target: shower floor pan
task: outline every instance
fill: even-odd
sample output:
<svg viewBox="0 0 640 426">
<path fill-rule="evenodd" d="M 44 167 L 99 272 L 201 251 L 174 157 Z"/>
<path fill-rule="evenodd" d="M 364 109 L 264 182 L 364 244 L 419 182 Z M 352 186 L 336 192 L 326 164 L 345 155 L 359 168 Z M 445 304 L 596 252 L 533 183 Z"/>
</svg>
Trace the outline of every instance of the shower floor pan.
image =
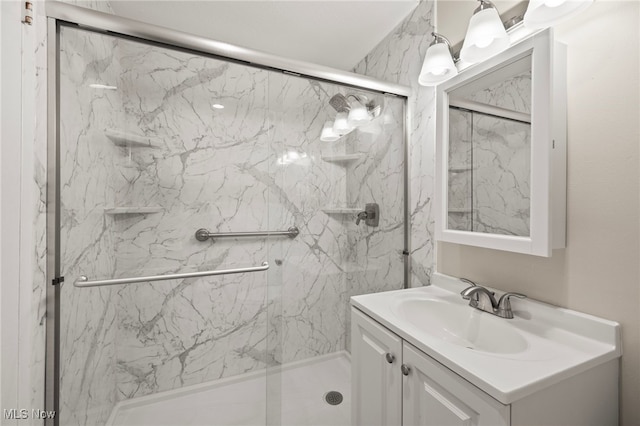
<svg viewBox="0 0 640 426">
<path fill-rule="evenodd" d="M 243 375 L 124 401 L 116 405 L 108 421 L 107 426 L 242 426 L 266 425 L 266 375 L 262 373 L 249 373 Z M 281 375 L 268 384 L 276 383 L 273 391 L 269 392 L 270 404 L 278 408 L 278 389 L 282 389 L 279 414 L 282 426 L 350 426 L 351 399 L 350 394 L 350 361 L 347 353 L 342 351 L 281 366 Z M 343 399 L 338 405 L 331 405 L 324 398 L 329 391 L 341 392 Z"/>
</svg>

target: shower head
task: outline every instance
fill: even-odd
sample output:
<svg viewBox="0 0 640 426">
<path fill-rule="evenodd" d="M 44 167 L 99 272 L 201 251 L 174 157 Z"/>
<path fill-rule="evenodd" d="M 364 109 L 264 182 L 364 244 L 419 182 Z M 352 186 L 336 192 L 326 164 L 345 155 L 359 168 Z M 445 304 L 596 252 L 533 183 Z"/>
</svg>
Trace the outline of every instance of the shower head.
<svg viewBox="0 0 640 426">
<path fill-rule="evenodd" d="M 339 113 L 342 112 L 349 112 L 352 108 L 352 106 L 348 99 L 348 98 L 352 97 L 361 104 L 364 105 L 369 113 L 374 118 L 378 117 L 381 113 L 382 107 L 381 101 L 369 100 L 367 96 L 350 94 L 346 96 L 342 94 L 338 93 L 329 100 L 329 104 Z"/>
<path fill-rule="evenodd" d="M 340 94 L 335 94 L 329 101 L 329 103 L 338 113 L 343 112 L 348 112 L 351 108 L 349 103 L 347 99 L 344 95 Z"/>
</svg>

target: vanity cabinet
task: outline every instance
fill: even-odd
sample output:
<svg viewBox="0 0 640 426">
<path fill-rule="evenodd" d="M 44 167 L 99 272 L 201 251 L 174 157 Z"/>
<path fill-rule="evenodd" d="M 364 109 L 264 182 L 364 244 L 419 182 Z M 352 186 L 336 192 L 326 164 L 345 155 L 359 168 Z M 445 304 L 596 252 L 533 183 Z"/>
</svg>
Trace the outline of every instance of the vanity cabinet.
<svg viewBox="0 0 640 426">
<path fill-rule="evenodd" d="M 411 426 L 415 425 L 426 426 L 509 426 L 510 406 L 501 404 L 419 350 L 353 307 L 352 315 L 352 424 L 360 426 Z"/>
<path fill-rule="evenodd" d="M 359 426 L 506 426 L 547 426 L 570 425 L 613 426 L 617 425 L 618 359 L 613 359 L 506 404 L 499 401 L 445 366 L 356 308 L 352 307 L 352 424 Z"/>
</svg>

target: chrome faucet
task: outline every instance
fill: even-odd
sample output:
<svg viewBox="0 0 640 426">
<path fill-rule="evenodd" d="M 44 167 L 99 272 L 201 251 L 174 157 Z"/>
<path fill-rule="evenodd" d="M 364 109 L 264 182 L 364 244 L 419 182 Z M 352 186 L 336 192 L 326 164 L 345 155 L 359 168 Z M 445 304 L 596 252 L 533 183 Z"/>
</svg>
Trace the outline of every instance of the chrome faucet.
<svg viewBox="0 0 640 426">
<path fill-rule="evenodd" d="M 516 297 L 522 299 L 526 298 L 527 296 L 523 294 L 513 292 L 509 292 L 502 295 L 499 300 L 496 315 L 503 318 L 510 319 L 514 318 L 513 312 L 511 306 L 510 297 Z"/>
<path fill-rule="evenodd" d="M 470 300 L 469 306 L 492 314 L 503 318 L 510 319 L 514 318 L 509 297 L 526 298 L 524 294 L 510 292 L 503 294 L 497 302 L 494 293 L 483 287 L 477 285 L 471 281 L 466 279 L 462 279 L 462 281 L 472 284 L 460 293 L 464 300 Z"/>
<path fill-rule="evenodd" d="M 379 226 L 380 211 L 378 203 L 366 203 L 365 210 L 358 213 L 356 219 L 356 225 L 359 225 L 362 220 L 364 220 L 367 226 L 375 227 Z"/>
<path fill-rule="evenodd" d="M 362 211 L 357 214 L 356 225 L 359 225 L 361 221 L 362 220 L 366 220 L 368 217 L 368 212 L 364 211 Z"/>
</svg>

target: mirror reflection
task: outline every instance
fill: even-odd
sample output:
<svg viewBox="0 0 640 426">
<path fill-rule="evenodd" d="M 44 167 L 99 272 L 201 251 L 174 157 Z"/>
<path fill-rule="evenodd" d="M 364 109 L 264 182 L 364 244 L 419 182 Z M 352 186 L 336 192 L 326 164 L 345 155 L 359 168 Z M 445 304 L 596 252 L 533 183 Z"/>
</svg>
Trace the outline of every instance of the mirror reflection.
<svg viewBox="0 0 640 426">
<path fill-rule="evenodd" d="M 449 92 L 448 212 L 447 229 L 507 235 L 530 236 L 531 124 L 531 56 L 526 56 Z"/>
</svg>

